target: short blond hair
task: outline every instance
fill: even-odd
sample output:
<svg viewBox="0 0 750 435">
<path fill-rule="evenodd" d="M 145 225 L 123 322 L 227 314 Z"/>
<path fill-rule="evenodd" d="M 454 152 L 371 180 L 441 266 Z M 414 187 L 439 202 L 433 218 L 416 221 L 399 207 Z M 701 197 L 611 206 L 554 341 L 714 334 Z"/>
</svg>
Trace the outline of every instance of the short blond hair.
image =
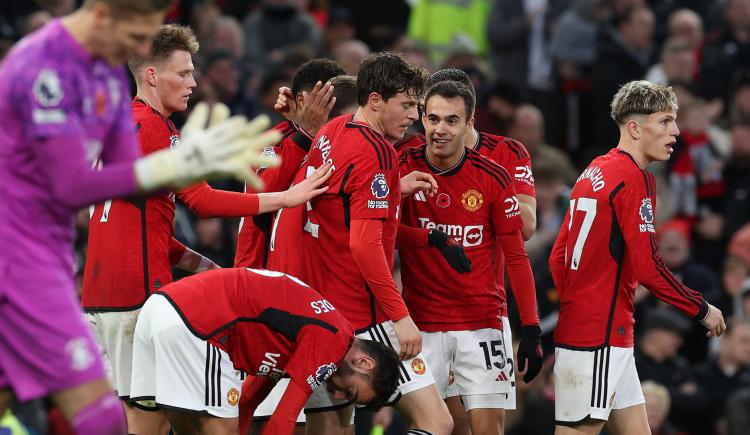
<svg viewBox="0 0 750 435">
<path fill-rule="evenodd" d="M 153 65 L 161 63 L 171 55 L 174 51 L 186 51 L 193 55 L 197 53 L 199 49 L 199 44 L 195 34 L 191 28 L 187 26 L 174 24 L 167 24 L 161 26 L 153 41 L 148 57 L 143 57 L 135 56 L 129 59 L 128 66 L 131 72 L 135 76 L 138 71 L 146 64 Z"/>
<path fill-rule="evenodd" d="M 611 118 L 619 125 L 625 124 L 628 116 L 637 114 L 648 115 L 664 111 L 672 111 L 676 112 L 679 108 L 676 96 L 671 86 L 665 86 L 659 85 L 643 80 L 629 82 L 623 85 L 615 95 L 611 103 Z"/>
</svg>

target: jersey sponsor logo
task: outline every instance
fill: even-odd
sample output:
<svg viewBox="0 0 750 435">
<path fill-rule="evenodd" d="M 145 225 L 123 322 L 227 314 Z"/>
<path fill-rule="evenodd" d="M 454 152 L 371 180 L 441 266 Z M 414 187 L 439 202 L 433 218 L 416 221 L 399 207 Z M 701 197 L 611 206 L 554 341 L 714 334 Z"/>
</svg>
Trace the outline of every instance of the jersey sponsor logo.
<svg viewBox="0 0 750 435">
<path fill-rule="evenodd" d="M 520 215 L 520 206 L 519 201 L 515 195 L 505 199 L 504 202 L 506 207 L 504 211 L 506 218 L 510 219 L 511 218 Z"/>
<path fill-rule="evenodd" d="M 41 69 L 33 85 L 33 91 L 35 98 L 40 105 L 47 107 L 55 106 L 60 103 L 64 96 L 64 92 L 57 71 L 50 69 Z"/>
<path fill-rule="evenodd" d="M 266 352 L 264 356 L 264 359 L 259 367 L 256 376 L 267 376 L 273 379 L 278 379 L 282 377 L 284 373 L 284 371 L 277 368 L 278 360 L 280 356 L 278 353 Z"/>
<path fill-rule="evenodd" d="M 436 203 L 438 207 L 442 208 L 446 208 L 450 206 L 450 197 L 448 194 L 444 193 L 439 193 L 436 199 Z"/>
<path fill-rule="evenodd" d="M 389 207 L 389 202 L 385 200 L 381 201 L 372 200 L 368 200 L 368 205 L 366 206 L 370 209 L 388 209 Z"/>
<path fill-rule="evenodd" d="M 639 213 L 640 217 L 643 222 L 642 224 L 639 224 L 639 228 L 640 232 L 648 232 L 655 233 L 655 226 L 653 225 L 654 217 L 653 206 L 650 198 L 646 198 L 642 200 L 641 205 L 639 209 Z"/>
<path fill-rule="evenodd" d="M 419 358 L 414 358 L 412 361 L 411 366 L 414 373 L 418 375 L 422 375 L 424 374 L 426 370 L 426 366 L 423 360 Z"/>
<path fill-rule="evenodd" d="M 323 299 L 323 300 L 314 301 L 310 303 L 310 304 L 313 309 L 315 314 L 327 313 L 336 309 L 328 300 Z"/>
<path fill-rule="evenodd" d="M 90 368 L 94 363 L 96 361 L 93 352 L 89 349 L 88 342 L 85 337 L 77 337 L 69 340 L 66 344 L 65 351 L 68 356 L 70 367 L 75 371 L 84 371 Z"/>
<path fill-rule="evenodd" d="M 422 228 L 431 229 L 437 229 L 445 233 L 456 240 L 465 247 L 479 246 L 483 240 L 483 225 L 470 225 L 466 226 L 446 224 L 436 223 L 427 218 L 418 218 L 419 221 Z"/>
<path fill-rule="evenodd" d="M 375 198 L 380 199 L 387 197 L 390 191 L 387 182 L 383 173 L 378 173 L 380 174 L 376 174 L 371 184 L 371 192 Z"/>
<path fill-rule="evenodd" d="M 516 166 L 515 171 L 514 178 L 519 181 L 521 181 L 532 186 L 533 186 L 535 182 L 532 171 L 530 166 L 525 165 L 523 166 Z"/>
<path fill-rule="evenodd" d="M 316 369 L 315 375 L 310 375 L 306 380 L 311 389 L 314 390 L 323 383 L 335 372 L 337 368 L 335 363 L 331 362 L 320 366 Z"/>
<path fill-rule="evenodd" d="M 477 211 L 482 206 L 483 202 L 483 195 L 478 191 L 474 189 L 471 189 L 463 193 L 461 202 L 465 209 L 472 212 Z"/>
<path fill-rule="evenodd" d="M 67 118 L 65 112 L 61 109 L 34 109 L 32 112 L 32 119 L 35 124 L 58 124 L 65 123 Z"/>
<path fill-rule="evenodd" d="M 581 181 L 585 179 L 589 179 L 591 181 L 592 189 L 596 192 L 600 190 L 605 187 L 605 182 L 603 178 L 603 174 L 600 169 L 596 166 L 590 166 L 580 175 L 576 181 L 576 183 Z"/>
<path fill-rule="evenodd" d="M 424 191 L 419 190 L 421 191 L 417 191 L 414 195 L 414 200 L 420 202 L 426 202 L 426 196 L 424 192 Z"/>
<path fill-rule="evenodd" d="M 237 388 L 231 388 L 227 393 L 227 402 L 228 402 L 230 406 L 236 406 L 238 402 L 240 394 Z"/>
</svg>

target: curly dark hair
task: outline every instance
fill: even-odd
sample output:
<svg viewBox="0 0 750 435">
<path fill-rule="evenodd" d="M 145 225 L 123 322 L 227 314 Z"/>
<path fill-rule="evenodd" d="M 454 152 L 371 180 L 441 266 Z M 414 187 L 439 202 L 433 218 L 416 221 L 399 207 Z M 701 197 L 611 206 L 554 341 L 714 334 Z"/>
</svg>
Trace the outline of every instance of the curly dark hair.
<svg viewBox="0 0 750 435">
<path fill-rule="evenodd" d="M 292 94 L 295 96 L 304 91 L 310 92 L 319 80 L 323 84 L 337 76 L 346 74 L 346 72 L 338 63 L 326 58 L 310 59 L 298 67 L 292 78 L 291 86 Z"/>
<path fill-rule="evenodd" d="M 412 96 L 419 98 L 423 95 L 427 78 L 426 74 L 423 69 L 411 63 L 402 55 L 389 52 L 381 52 L 372 54 L 361 63 L 357 77 L 357 97 L 359 106 L 366 106 L 370 93 L 375 92 L 381 95 L 385 101 L 401 93 L 405 92 Z"/>
<path fill-rule="evenodd" d="M 376 395 L 370 402 L 365 405 L 368 409 L 375 410 L 379 409 L 388 404 L 390 398 L 396 390 L 399 378 L 399 357 L 395 350 L 390 347 L 375 341 L 359 339 L 355 341 L 362 351 L 375 360 L 375 367 L 368 376 L 375 391 Z"/>
</svg>

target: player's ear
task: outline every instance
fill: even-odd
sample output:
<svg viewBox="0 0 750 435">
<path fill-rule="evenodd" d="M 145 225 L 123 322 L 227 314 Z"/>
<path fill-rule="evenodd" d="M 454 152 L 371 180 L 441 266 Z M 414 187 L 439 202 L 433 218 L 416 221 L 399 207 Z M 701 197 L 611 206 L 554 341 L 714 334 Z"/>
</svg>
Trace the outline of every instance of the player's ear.
<svg viewBox="0 0 750 435">
<path fill-rule="evenodd" d="M 371 92 L 368 97 L 368 105 L 372 111 L 379 111 L 384 101 L 382 97 L 379 93 L 375 92 Z"/>
<path fill-rule="evenodd" d="M 361 371 L 366 371 L 368 372 L 374 369 L 376 364 L 373 358 L 363 352 L 356 355 L 354 359 L 351 362 L 352 365 Z"/>
<path fill-rule="evenodd" d="M 151 66 L 145 68 L 143 73 L 146 81 L 150 86 L 155 87 L 157 83 L 157 72 L 155 67 Z"/>
<path fill-rule="evenodd" d="M 298 110 L 303 107 L 304 103 L 304 99 L 302 91 L 300 91 L 299 94 L 295 95 L 294 97 L 296 105 L 298 109 Z"/>
<path fill-rule="evenodd" d="M 635 140 L 639 140 L 641 135 L 640 126 L 639 122 L 635 119 L 631 118 L 626 121 L 625 127 L 627 132 L 631 139 Z"/>
</svg>

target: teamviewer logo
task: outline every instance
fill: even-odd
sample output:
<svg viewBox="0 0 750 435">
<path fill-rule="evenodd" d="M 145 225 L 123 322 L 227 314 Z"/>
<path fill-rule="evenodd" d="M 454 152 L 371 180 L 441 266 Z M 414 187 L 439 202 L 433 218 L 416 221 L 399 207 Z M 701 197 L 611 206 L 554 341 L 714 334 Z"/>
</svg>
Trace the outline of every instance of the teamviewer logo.
<svg viewBox="0 0 750 435">
<path fill-rule="evenodd" d="M 483 225 L 477 225 L 475 226 L 465 226 L 463 233 L 464 233 L 463 244 L 464 247 L 469 247 L 478 246 L 482 243 L 483 239 Z"/>
</svg>

